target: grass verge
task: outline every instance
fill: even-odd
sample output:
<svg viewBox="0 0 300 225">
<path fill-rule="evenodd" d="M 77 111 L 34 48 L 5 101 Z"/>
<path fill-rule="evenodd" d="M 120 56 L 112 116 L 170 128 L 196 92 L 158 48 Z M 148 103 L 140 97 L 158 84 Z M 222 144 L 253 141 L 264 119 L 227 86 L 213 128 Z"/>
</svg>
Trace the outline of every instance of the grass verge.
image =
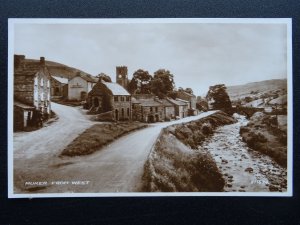
<svg viewBox="0 0 300 225">
<path fill-rule="evenodd" d="M 71 143 L 62 151 L 61 156 L 76 156 L 92 154 L 94 152 L 98 150 L 102 147 L 112 142 L 118 138 L 130 132 L 140 129 L 145 128 L 147 125 L 136 122 L 121 122 L 123 123 L 118 123 L 98 124 L 94 125 L 86 130 L 82 133 Z"/>
<path fill-rule="evenodd" d="M 236 121 L 226 114 L 222 112 L 219 112 L 202 119 L 183 124 L 174 125 L 163 129 L 155 145 L 152 150 L 144 167 L 143 182 L 141 191 L 146 192 L 218 192 L 223 191 L 225 182 L 215 162 L 209 153 L 197 148 L 205 138 L 209 137 L 214 131 L 216 127 L 234 122 Z"/>
</svg>

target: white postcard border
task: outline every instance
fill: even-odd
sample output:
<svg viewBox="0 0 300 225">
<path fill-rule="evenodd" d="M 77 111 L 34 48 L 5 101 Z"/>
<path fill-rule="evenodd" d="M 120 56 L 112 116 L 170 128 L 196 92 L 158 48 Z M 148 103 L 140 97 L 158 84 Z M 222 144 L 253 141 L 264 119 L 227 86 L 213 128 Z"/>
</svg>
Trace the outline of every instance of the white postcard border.
<svg viewBox="0 0 300 225">
<path fill-rule="evenodd" d="M 269 197 L 289 197 L 293 196 L 293 86 L 292 57 L 292 18 L 227 18 L 160 18 L 162 19 L 154 18 L 144 19 L 140 18 L 130 19 L 57 19 L 49 18 L 45 19 L 19 18 L 10 18 L 8 21 L 8 101 L 8 155 L 8 198 L 32 198 L 75 197 L 158 197 L 181 196 L 218 196 L 222 197 L 229 196 L 248 197 L 246 196 Z M 124 23 L 205 23 L 234 24 L 287 24 L 287 72 L 288 94 L 288 162 L 287 169 L 288 173 L 287 184 L 287 192 L 201 192 L 185 192 L 147 193 L 134 192 L 130 193 L 58 193 L 36 194 L 15 194 L 13 184 L 13 98 L 13 64 L 14 46 L 13 42 L 14 38 L 14 25 L 17 24 L 121 24 Z"/>
</svg>

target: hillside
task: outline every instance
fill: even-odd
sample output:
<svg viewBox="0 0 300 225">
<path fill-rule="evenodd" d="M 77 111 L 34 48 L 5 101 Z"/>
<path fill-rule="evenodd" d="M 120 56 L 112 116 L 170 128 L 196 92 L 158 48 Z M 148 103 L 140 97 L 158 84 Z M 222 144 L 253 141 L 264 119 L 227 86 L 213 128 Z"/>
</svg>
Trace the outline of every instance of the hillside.
<svg viewBox="0 0 300 225">
<path fill-rule="evenodd" d="M 229 86 L 227 87 L 227 91 L 229 95 L 231 100 L 237 100 L 238 98 L 242 98 L 252 95 L 250 94 L 260 95 L 274 91 L 280 90 L 285 91 L 287 90 L 287 80 L 285 79 L 275 79 L 271 80 L 268 80 L 257 82 L 248 83 L 243 85 Z"/>
<path fill-rule="evenodd" d="M 270 106 L 279 105 L 283 107 L 287 105 L 287 79 L 275 79 L 273 80 L 269 80 L 258 82 L 249 83 L 244 85 L 228 86 L 227 90 L 231 100 L 234 105 L 242 105 L 246 107 L 254 107 L 265 108 Z"/>
<path fill-rule="evenodd" d="M 47 61 L 47 60 L 45 61 L 46 65 L 50 71 L 51 74 L 57 76 L 58 76 L 69 79 L 73 78 L 79 71 L 82 75 L 93 76 L 81 70 L 80 70 L 66 65 L 51 61 Z M 26 62 L 38 62 L 39 60 L 30 59 L 26 59 Z"/>
</svg>

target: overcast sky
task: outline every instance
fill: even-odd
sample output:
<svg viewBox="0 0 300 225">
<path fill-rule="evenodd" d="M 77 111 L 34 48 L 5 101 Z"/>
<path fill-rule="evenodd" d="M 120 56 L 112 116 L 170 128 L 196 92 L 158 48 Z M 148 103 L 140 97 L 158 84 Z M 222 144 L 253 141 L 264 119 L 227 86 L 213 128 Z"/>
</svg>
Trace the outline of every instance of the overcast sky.
<svg viewBox="0 0 300 225">
<path fill-rule="evenodd" d="M 127 65 L 130 79 L 135 70 L 142 69 L 147 70 L 151 75 L 160 68 L 168 69 L 174 76 L 176 87 L 191 87 L 196 95 L 202 95 L 206 93 L 210 85 L 221 83 L 233 85 L 256 81 L 279 78 L 286 78 L 286 58 L 287 54 L 286 25 L 282 24 L 214 24 L 210 23 L 158 24 L 150 24 L 15 24 L 14 54 L 25 54 L 27 58 L 38 59 L 42 56 L 49 60 L 77 68 L 93 75 L 103 72 L 111 76 L 115 82 L 115 66 Z"/>
</svg>

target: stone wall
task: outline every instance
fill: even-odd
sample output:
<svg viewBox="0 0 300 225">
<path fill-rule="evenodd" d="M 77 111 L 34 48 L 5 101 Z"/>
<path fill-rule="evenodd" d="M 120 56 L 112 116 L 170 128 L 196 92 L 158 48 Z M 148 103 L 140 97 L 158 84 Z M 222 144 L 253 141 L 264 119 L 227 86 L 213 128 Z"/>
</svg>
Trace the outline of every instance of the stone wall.
<svg viewBox="0 0 300 225">
<path fill-rule="evenodd" d="M 33 94 L 34 82 L 34 76 L 15 75 L 14 78 L 14 97 L 20 101 L 30 105 L 34 105 L 34 98 Z"/>
<path fill-rule="evenodd" d="M 131 118 L 131 100 L 129 96 L 129 101 L 118 101 L 119 102 L 114 101 L 114 97 L 112 97 L 112 103 L 113 109 L 115 113 L 115 118 L 118 111 L 118 119 L 116 118 L 114 119 L 121 120 L 130 120 Z M 120 97 L 124 97 L 125 99 L 126 100 L 126 96 L 118 96 L 120 100 Z"/>
<path fill-rule="evenodd" d="M 141 112 L 142 116 L 141 121 L 146 122 L 157 122 L 165 120 L 164 106 L 157 106 L 153 107 L 149 106 L 141 106 Z"/>
<path fill-rule="evenodd" d="M 169 106 L 167 107 L 166 105 L 165 110 L 165 119 L 170 119 L 174 117 L 175 115 L 175 107 L 173 106 Z"/>
</svg>

